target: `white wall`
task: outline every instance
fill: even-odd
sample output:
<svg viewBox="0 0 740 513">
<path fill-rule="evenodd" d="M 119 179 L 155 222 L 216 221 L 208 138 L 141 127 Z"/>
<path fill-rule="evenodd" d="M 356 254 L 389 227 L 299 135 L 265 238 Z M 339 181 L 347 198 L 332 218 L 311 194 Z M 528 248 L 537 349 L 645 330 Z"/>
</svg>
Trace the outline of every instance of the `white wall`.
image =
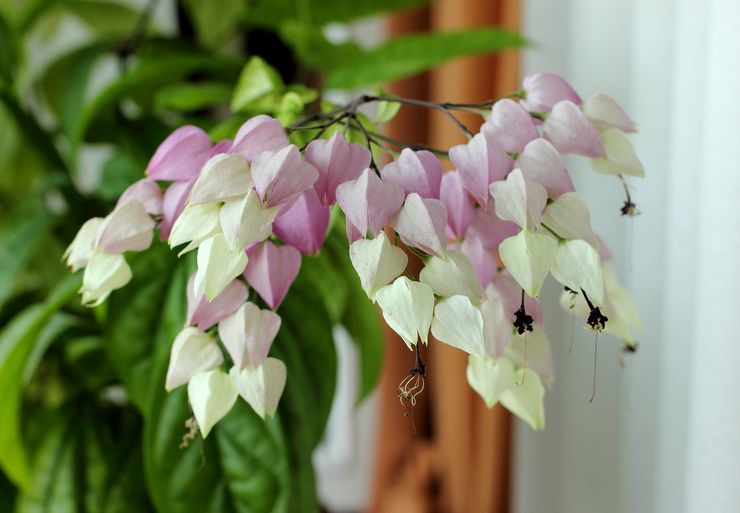
<svg viewBox="0 0 740 513">
<path fill-rule="evenodd" d="M 738 60 L 740 49 L 740 2 L 728 0 L 524 0 L 524 33 L 539 44 L 525 55 L 525 72 L 548 70 L 563 73 L 583 95 L 601 91 L 616 97 L 640 125 L 640 133 L 633 139 L 647 171 L 646 180 L 632 180 L 636 202 L 644 214 L 631 222 L 619 218 L 620 184 L 589 172 L 587 164 L 574 160 L 577 189 L 583 192 L 592 210 L 594 227 L 603 234 L 622 263 L 619 273 L 635 296 L 647 329 L 638 353 L 619 368 L 619 343 L 605 338 L 599 347 L 598 388 L 595 402 L 589 405 L 593 342 L 591 333 L 577 333 L 573 352 L 568 354 L 570 324 L 566 316 L 555 314 L 555 286 L 546 295 L 547 329 L 553 339 L 557 381 L 547 399 L 548 428 L 536 434 L 520 423 L 516 427 L 514 509 L 515 513 L 670 512 L 740 511 L 740 402 L 735 391 L 740 389 L 740 343 L 733 320 L 740 314 L 737 210 L 732 208 L 740 195 L 740 148 L 735 120 L 740 119 Z"/>
</svg>

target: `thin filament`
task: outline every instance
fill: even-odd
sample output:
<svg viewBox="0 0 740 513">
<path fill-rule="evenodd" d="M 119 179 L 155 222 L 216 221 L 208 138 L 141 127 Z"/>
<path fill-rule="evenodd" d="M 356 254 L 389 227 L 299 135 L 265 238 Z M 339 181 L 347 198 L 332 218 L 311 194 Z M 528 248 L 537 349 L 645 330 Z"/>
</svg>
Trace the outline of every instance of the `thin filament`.
<svg viewBox="0 0 740 513">
<path fill-rule="evenodd" d="M 596 391 L 596 383 L 597 365 L 598 331 L 595 335 L 594 346 L 593 369 L 592 395 L 589 400 L 589 403 L 592 403 L 595 397 Z"/>
<path fill-rule="evenodd" d="M 523 370 L 522 379 L 521 383 L 516 383 L 519 387 L 523 386 L 525 381 L 526 376 L 527 364 L 527 335 L 525 331 L 524 338 L 524 349 Z"/>
</svg>

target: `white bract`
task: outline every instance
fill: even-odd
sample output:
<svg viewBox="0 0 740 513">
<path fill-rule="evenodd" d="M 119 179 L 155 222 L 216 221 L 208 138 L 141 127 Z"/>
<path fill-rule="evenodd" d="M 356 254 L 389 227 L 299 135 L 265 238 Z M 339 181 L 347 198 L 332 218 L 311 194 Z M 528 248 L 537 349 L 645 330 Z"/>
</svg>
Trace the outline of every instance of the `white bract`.
<svg viewBox="0 0 740 513">
<path fill-rule="evenodd" d="M 189 382 L 187 390 L 189 402 L 203 438 L 207 437 L 214 425 L 228 413 L 236 401 L 238 395 L 236 386 L 230 376 L 220 369 L 212 369 L 195 374 Z"/>
<path fill-rule="evenodd" d="M 232 248 L 226 241 L 223 235 L 219 234 L 205 240 L 198 249 L 197 258 L 198 267 L 196 273 L 194 284 L 195 295 L 203 294 L 208 301 L 212 301 L 230 282 L 244 271 L 248 262 L 248 257 L 243 248 Z"/>
<path fill-rule="evenodd" d="M 84 272 L 82 286 L 80 290 L 82 297 L 82 303 L 87 306 L 98 306 L 108 297 L 111 292 L 126 285 L 132 279 L 132 272 L 122 254 L 111 254 L 100 251 L 94 251 L 90 257 Z"/>
<path fill-rule="evenodd" d="M 189 382 L 192 377 L 203 371 L 213 369 L 223 364 L 223 356 L 213 336 L 202 332 L 194 327 L 185 327 L 176 337 L 172 345 L 170 359 L 165 384 L 166 391 L 170 391 Z"/>
<path fill-rule="evenodd" d="M 266 414 L 272 417 L 275 413 L 286 383 L 287 375 L 286 367 L 283 362 L 275 358 L 267 358 L 262 364 L 256 367 L 248 366 L 241 370 L 234 366 L 230 371 L 230 375 L 239 394 L 252 408 L 260 417 L 264 418 Z"/>
<path fill-rule="evenodd" d="M 375 303 L 375 295 L 378 290 L 392 281 L 400 275 L 407 266 L 408 258 L 403 250 L 391 244 L 384 232 L 380 232 L 377 237 L 370 239 L 360 239 L 351 244 L 349 252 L 352 264 L 360 279 L 361 286 L 370 299 Z"/>
<path fill-rule="evenodd" d="M 473 268 L 468 258 L 461 252 L 457 250 L 449 250 L 445 257 L 431 257 L 418 277 L 420 281 L 430 286 L 436 295 L 443 297 L 450 297 L 456 295 L 464 295 L 477 303 L 483 291 Z"/>
<path fill-rule="evenodd" d="M 555 260 L 558 247 L 557 241 L 550 235 L 522 230 L 518 235 L 506 239 L 500 244 L 499 251 L 501 259 L 511 274 L 528 295 L 532 297 L 538 297 L 542 285 Z"/>
<path fill-rule="evenodd" d="M 404 276 L 396 279 L 393 283 L 382 288 L 376 293 L 376 299 L 383 312 L 383 316 L 388 325 L 401 337 L 411 350 L 419 338 L 426 345 L 429 331 L 431 325 L 434 307 L 434 294 L 431 288 L 426 284 L 410 280 Z"/>
</svg>

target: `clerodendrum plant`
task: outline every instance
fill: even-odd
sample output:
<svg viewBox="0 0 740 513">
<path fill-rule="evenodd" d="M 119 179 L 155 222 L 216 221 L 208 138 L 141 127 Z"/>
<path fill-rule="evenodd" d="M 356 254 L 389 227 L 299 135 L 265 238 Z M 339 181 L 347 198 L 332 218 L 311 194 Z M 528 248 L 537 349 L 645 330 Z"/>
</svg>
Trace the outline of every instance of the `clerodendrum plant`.
<svg viewBox="0 0 740 513">
<path fill-rule="evenodd" d="M 274 416 L 290 375 L 273 342 L 281 329 L 281 306 L 299 272 L 304 255 L 322 253 L 330 226 L 344 222 L 351 263 L 368 299 L 378 305 L 386 322 L 415 354 L 416 365 L 398 387 L 402 404 L 413 405 L 428 376 L 421 346 L 443 342 L 468 353 L 467 381 L 490 408 L 499 403 L 536 429 L 544 427 L 544 386 L 554 380 L 549 347 L 537 298 L 548 273 L 565 287 L 561 302 L 595 332 L 608 331 L 633 348 L 640 321 L 630 296 L 617 281 L 607 246 L 591 229 L 587 204 L 576 191 L 562 155 L 577 154 L 589 158 L 594 171 L 617 176 L 643 176 L 643 169 L 625 133 L 635 131 L 635 125 L 614 99 L 600 93 L 583 101 L 562 77 L 545 73 L 526 76 L 521 90 L 507 97 L 479 104 L 433 103 L 387 96 L 362 96 L 343 106 L 325 104 L 321 111 L 286 127 L 273 117 L 261 114 L 246 121 L 230 139 L 214 141 L 196 126 L 182 126 L 165 139 L 150 160 L 143 179 L 128 187 L 109 216 L 87 220 L 64 255 L 73 272 L 84 268 L 81 292 L 83 304 L 95 307 L 133 278 L 124 253 L 147 251 L 156 235 L 183 258 L 193 252 L 197 255 L 194 273 L 172 278 L 187 281 L 187 321 L 172 342 L 164 388 L 169 391 L 186 386 L 192 417 L 179 419 L 189 427 L 182 441 L 184 447 L 200 434 L 205 439 L 241 398 L 261 417 Z M 447 149 L 423 147 L 389 138 L 367 123 L 357 109 L 373 102 L 386 112 L 404 104 L 440 109 L 469 137 L 468 143 Z M 477 111 L 485 120 L 476 134 L 457 119 L 456 111 Z M 409 268 L 409 252 L 423 261 L 418 275 Z M 621 213 L 632 216 L 638 212 L 628 196 Z M 445 172 L 438 155 L 448 156 L 455 169 Z M 311 338 L 309 329 L 295 336 Z"/>
</svg>

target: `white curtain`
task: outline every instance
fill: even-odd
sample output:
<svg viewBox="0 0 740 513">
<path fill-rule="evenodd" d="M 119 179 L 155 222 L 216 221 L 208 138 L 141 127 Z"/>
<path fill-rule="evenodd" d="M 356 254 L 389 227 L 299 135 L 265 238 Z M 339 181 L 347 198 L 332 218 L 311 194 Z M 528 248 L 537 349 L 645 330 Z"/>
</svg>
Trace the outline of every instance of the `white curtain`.
<svg viewBox="0 0 740 513">
<path fill-rule="evenodd" d="M 735 205 L 740 202 L 740 2 L 733 0 L 524 0 L 524 33 L 537 44 L 525 56 L 525 72 L 548 70 L 564 74 L 581 93 L 604 92 L 618 99 L 639 124 L 640 132 L 633 140 L 646 168 L 646 180 L 633 180 L 633 197 L 644 214 L 631 221 L 619 217 L 621 194 L 619 182 L 591 173 L 583 162 L 572 161 L 577 184 L 592 208 L 594 227 L 606 237 L 620 262 L 619 273 L 635 296 L 646 327 L 638 352 L 620 365 L 620 344 L 606 338 L 599 341 L 596 399 L 590 404 L 594 336 L 577 328 L 572 353 L 568 353 L 571 323 L 566 316 L 553 313 L 558 292 L 554 287 L 545 294 L 548 330 L 553 339 L 557 379 L 546 401 L 548 427 L 537 434 L 519 422 L 515 431 L 515 465 L 512 489 L 514 513 L 634 513 L 651 512 L 692 513 L 740 511 L 740 331 L 736 322 L 740 317 L 740 214 Z"/>
</svg>

